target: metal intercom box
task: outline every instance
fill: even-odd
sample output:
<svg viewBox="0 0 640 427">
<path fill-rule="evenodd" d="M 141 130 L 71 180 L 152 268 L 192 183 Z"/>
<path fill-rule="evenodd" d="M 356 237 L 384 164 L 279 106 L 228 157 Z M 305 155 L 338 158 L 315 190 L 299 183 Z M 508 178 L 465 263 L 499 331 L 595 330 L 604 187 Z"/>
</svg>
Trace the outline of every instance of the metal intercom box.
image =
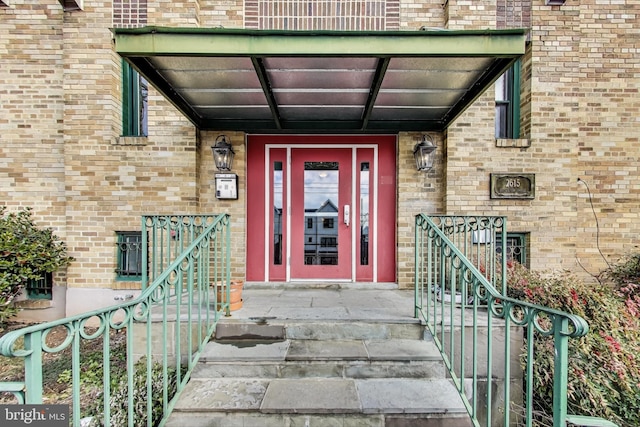
<svg viewBox="0 0 640 427">
<path fill-rule="evenodd" d="M 216 199 L 238 199 L 238 193 L 237 174 L 228 173 L 215 174 L 215 179 Z"/>
</svg>

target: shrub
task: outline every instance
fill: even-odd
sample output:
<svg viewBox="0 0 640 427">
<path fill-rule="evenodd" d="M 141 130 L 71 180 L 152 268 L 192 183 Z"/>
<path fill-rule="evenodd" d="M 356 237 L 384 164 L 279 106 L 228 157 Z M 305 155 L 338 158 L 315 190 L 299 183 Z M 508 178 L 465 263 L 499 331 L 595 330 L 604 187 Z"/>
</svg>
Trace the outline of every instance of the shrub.
<svg viewBox="0 0 640 427">
<path fill-rule="evenodd" d="M 637 310 L 638 304 L 630 304 L 624 290 L 637 293 L 638 285 L 631 284 L 616 290 L 606 285 L 585 283 L 572 274 L 564 272 L 545 273 L 533 272 L 517 264 L 511 267 L 508 274 L 510 295 L 540 305 L 565 311 L 582 316 L 589 324 L 589 333 L 581 339 L 569 339 L 568 394 L 568 413 L 596 416 L 608 419 L 623 427 L 640 426 L 640 364 L 637 359 L 640 355 L 640 321 Z M 534 357 L 534 401 L 545 418 L 551 415 L 553 382 L 553 351 L 552 338 L 537 336 Z"/>
<path fill-rule="evenodd" d="M 619 261 L 603 272 L 602 276 L 603 276 L 612 280 L 614 285 L 623 286 L 629 283 L 633 283 L 637 284 L 640 283 L 640 253 L 633 253 L 622 257 Z"/>
<path fill-rule="evenodd" d="M 147 359 L 143 357 L 136 362 L 133 377 L 133 417 L 134 423 L 131 427 L 144 427 L 148 425 L 157 426 L 163 416 L 163 372 L 162 365 L 156 361 L 151 364 L 151 403 L 152 407 L 151 414 L 152 419 L 150 424 L 147 423 Z M 128 394 L 127 375 L 123 374 L 113 389 L 110 401 L 110 426 L 128 426 Z M 98 399 L 95 413 L 99 414 L 94 416 L 90 424 L 91 427 L 104 427 L 103 410 L 104 395 Z M 168 368 L 168 379 L 167 384 L 169 401 L 174 395 L 177 389 L 177 377 L 175 368 Z"/>
<path fill-rule="evenodd" d="M 38 280 L 43 278 L 46 273 L 51 273 L 69 264 L 73 259 L 67 255 L 67 249 L 65 244 L 58 240 L 51 229 L 41 229 L 36 226 L 32 218 L 32 213 L 30 208 L 14 213 L 6 213 L 4 207 L 0 207 L 0 324 L 17 312 L 12 304 L 14 299 L 21 291 L 29 279 Z"/>
</svg>

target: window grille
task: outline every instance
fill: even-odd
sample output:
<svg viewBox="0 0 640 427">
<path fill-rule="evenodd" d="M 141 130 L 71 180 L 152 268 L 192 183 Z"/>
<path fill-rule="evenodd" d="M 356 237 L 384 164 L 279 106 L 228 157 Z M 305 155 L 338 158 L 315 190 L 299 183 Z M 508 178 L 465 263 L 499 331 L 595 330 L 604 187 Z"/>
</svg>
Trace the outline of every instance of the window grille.
<svg viewBox="0 0 640 427">
<path fill-rule="evenodd" d="M 52 300 L 52 290 L 53 286 L 52 273 L 45 273 L 44 277 L 38 280 L 32 279 L 27 282 L 26 288 L 26 292 L 29 299 L 43 299 Z"/>
<path fill-rule="evenodd" d="M 141 280 L 142 276 L 142 232 L 117 232 L 117 267 L 116 272 L 117 276 L 117 280 Z"/>
<path fill-rule="evenodd" d="M 507 261 L 515 261 L 525 266 L 529 267 L 528 250 L 528 234 L 524 233 L 507 233 L 506 242 L 506 255 Z M 502 249 L 502 244 L 501 237 L 498 233 L 496 236 L 496 252 L 501 255 Z"/>
</svg>

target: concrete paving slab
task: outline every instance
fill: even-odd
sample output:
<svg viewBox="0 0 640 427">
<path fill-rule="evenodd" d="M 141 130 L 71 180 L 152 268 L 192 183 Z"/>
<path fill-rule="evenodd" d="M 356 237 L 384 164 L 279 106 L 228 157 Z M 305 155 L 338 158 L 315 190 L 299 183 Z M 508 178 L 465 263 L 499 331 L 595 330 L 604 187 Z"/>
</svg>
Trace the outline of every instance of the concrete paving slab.
<svg viewBox="0 0 640 427">
<path fill-rule="evenodd" d="M 274 316 L 280 319 L 296 319 L 319 320 L 346 320 L 350 319 L 347 308 L 343 307 L 319 307 L 312 310 L 309 308 L 292 307 L 282 306 L 273 306 L 269 313 L 270 316 Z"/>
<path fill-rule="evenodd" d="M 324 284 L 320 287 L 315 287 L 311 284 L 281 284 L 279 288 L 272 284 L 246 284 L 243 293 L 243 307 L 231 313 L 233 319 L 247 319 L 252 317 L 269 316 L 285 319 L 332 319 L 369 320 L 413 319 L 413 292 L 405 290 L 398 290 L 396 286 L 380 287 L 375 284 L 367 286 L 360 284 Z"/>
<path fill-rule="evenodd" d="M 271 381 L 262 402 L 261 411 L 265 413 L 318 413 L 351 413 L 355 411 L 360 411 L 361 407 L 354 380 L 341 379 L 280 379 Z"/>
<path fill-rule="evenodd" d="M 325 322 L 323 319 L 316 322 L 298 322 L 287 326 L 287 338 L 294 339 L 328 340 L 367 339 L 383 339 L 389 337 L 389 329 L 388 325 L 381 323 L 366 323 L 353 321 L 349 322 Z"/>
<path fill-rule="evenodd" d="M 402 360 L 406 361 L 429 360 L 441 360 L 441 355 L 434 344 L 425 341 L 405 339 L 395 339 L 391 340 L 374 340 L 364 341 L 370 360 Z"/>
<path fill-rule="evenodd" d="M 407 361 L 403 362 L 391 361 L 368 361 L 363 363 L 357 362 L 345 365 L 343 376 L 347 378 L 361 379 L 376 378 L 415 378 L 426 379 L 445 378 L 445 370 L 442 361 Z"/>
<path fill-rule="evenodd" d="M 214 341 L 207 344 L 204 349 L 201 356 L 201 361 L 267 361 L 284 361 L 291 342 L 287 340 L 285 341 L 270 342 L 258 341 Z"/>
<path fill-rule="evenodd" d="M 198 363 L 194 368 L 192 374 L 192 378 L 208 379 L 215 378 L 236 378 L 240 377 L 249 378 L 276 378 L 280 376 L 281 368 L 280 363 L 275 363 L 267 361 L 255 362 L 257 361 L 247 361 L 245 362 L 213 363 Z"/>
<path fill-rule="evenodd" d="M 297 360 L 366 360 L 368 356 L 363 342 L 359 340 L 335 340 L 327 341 L 305 340 L 293 340 L 289 348 L 286 359 L 294 361 Z"/>
<path fill-rule="evenodd" d="M 364 413 L 457 413 L 464 412 L 465 409 L 460 397 L 451 383 L 447 379 L 421 380 L 385 378 L 386 379 L 377 379 L 355 380 Z"/>
<path fill-rule="evenodd" d="M 262 379 L 202 379 L 192 378 L 183 391 L 175 406 L 175 410 L 186 411 L 194 410 L 203 411 L 236 411 L 259 410 L 270 381 Z"/>
</svg>

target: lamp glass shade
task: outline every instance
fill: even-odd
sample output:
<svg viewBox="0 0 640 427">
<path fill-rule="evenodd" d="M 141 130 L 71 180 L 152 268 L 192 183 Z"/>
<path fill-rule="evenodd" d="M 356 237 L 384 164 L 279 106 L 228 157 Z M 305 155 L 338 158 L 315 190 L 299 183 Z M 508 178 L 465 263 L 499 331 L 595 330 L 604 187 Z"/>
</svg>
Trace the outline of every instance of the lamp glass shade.
<svg viewBox="0 0 640 427">
<path fill-rule="evenodd" d="M 432 169 L 435 157 L 435 152 L 437 147 L 434 145 L 430 137 L 423 137 L 422 141 L 415 145 L 413 153 L 416 162 L 416 166 L 418 171 L 428 171 Z"/>
<path fill-rule="evenodd" d="M 232 166 L 233 160 L 235 154 L 232 148 L 230 143 L 227 141 L 225 136 L 222 135 L 216 139 L 216 144 L 212 148 L 214 160 L 217 169 L 221 171 L 230 171 Z"/>
</svg>

